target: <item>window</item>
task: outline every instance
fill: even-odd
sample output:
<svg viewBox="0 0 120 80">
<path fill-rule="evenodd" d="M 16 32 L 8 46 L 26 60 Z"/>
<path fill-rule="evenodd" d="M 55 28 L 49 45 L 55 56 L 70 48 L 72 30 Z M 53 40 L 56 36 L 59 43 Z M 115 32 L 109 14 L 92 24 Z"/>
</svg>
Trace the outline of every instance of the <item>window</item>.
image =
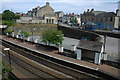
<svg viewBox="0 0 120 80">
<path fill-rule="evenodd" d="M 106 23 L 107 21 L 107 16 L 105 19 Z"/>
<path fill-rule="evenodd" d="M 46 19 L 46 23 L 48 23 L 48 19 Z"/>
<path fill-rule="evenodd" d="M 102 23 L 103 19 L 101 16 L 101 21 Z"/>
<path fill-rule="evenodd" d="M 92 22 L 94 20 L 92 17 Z"/>
<path fill-rule="evenodd" d="M 51 19 L 49 19 L 49 23 L 51 23 Z"/>
<path fill-rule="evenodd" d="M 52 23 L 54 23 L 54 19 L 52 19 Z"/>
<path fill-rule="evenodd" d="M 98 22 L 98 18 L 96 16 L 96 22 Z"/>
<path fill-rule="evenodd" d="M 111 18 L 110 16 L 110 22 L 114 21 L 113 20 L 112 16 Z"/>
</svg>

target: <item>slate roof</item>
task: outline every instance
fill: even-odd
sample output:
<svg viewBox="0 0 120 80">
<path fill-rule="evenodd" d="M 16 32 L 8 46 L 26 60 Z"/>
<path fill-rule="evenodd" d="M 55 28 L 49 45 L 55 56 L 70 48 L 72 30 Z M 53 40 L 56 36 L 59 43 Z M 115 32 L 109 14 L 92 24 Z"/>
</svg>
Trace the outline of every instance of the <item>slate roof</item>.
<svg viewBox="0 0 120 80">
<path fill-rule="evenodd" d="M 85 40 L 80 40 L 79 45 L 78 43 L 77 49 L 83 49 L 97 52 L 101 52 L 101 50 L 103 43 L 102 42 L 98 42 Z"/>
<path fill-rule="evenodd" d="M 92 11 L 93 14 L 96 15 L 106 12 L 104 11 Z"/>
<path fill-rule="evenodd" d="M 61 13 L 63 11 L 57 11 L 59 12 L 54 12 L 57 14 Z"/>
<path fill-rule="evenodd" d="M 39 10 L 46 7 L 46 5 L 42 7 L 41 6 Z M 54 10 L 50 5 L 49 7 Z"/>
<path fill-rule="evenodd" d="M 96 15 L 99 17 L 115 17 L 117 15 L 113 12 L 105 12 L 100 14 Z"/>
</svg>

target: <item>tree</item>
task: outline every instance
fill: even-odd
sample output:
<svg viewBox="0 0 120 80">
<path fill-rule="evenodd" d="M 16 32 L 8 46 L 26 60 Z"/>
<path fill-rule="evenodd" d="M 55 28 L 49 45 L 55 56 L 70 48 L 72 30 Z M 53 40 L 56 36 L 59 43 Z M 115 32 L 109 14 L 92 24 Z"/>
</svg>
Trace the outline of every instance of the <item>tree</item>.
<svg viewBox="0 0 120 80">
<path fill-rule="evenodd" d="M 21 17 L 19 15 L 15 15 L 15 19 L 19 19 Z"/>
<path fill-rule="evenodd" d="M 9 35 L 14 31 L 6 29 L 5 32 L 6 35 L 8 32 Z"/>
<path fill-rule="evenodd" d="M 76 17 L 72 16 L 70 18 L 70 22 L 73 23 L 77 23 L 77 21 Z"/>
<path fill-rule="evenodd" d="M 27 32 L 23 31 L 20 33 L 22 34 L 26 37 L 30 36 L 31 35 Z"/>
<path fill-rule="evenodd" d="M 15 15 L 12 11 L 6 10 L 2 13 L 2 20 L 11 20 L 15 19 Z"/>
<path fill-rule="evenodd" d="M 4 21 L 3 19 L 2 24 L 7 25 L 7 27 L 9 27 L 13 25 L 14 23 L 11 21 Z"/>
<path fill-rule="evenodd" d="M 42 33 L 42 41 L 46 43 L 48 43 L 46 42 L 50 43 L 58 45 L 56 44 L 62 44 L 63 40 L 63 37 L 62 32 L 51 28 L 49 28 L 45 29 Z"/>
<path fill-rule="evenodd" d="M 2 14 L 0 12 L 0 20 L 2 20 Z"/>
<path fill-rule="evenodd" d="M 10 80 L 8 79 L 9 71 L 10 73 L 13 69 L 14 68 L 10 67 L 10 65 L 7 65 L 3 60 L 0 64 L 0 67 L 2 67 L 2 73 L 1 72 L 0 74 L 2 74 L 2 78 L 4 80 Z"/>
</svg>

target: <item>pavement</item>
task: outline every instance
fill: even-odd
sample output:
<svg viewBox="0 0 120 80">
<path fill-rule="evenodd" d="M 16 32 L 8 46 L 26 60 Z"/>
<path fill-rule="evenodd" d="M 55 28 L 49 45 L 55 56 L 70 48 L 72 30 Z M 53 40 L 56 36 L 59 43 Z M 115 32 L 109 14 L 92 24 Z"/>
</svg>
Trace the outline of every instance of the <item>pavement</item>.
<svg viewBox="0 0 120 80">
<path fill-rule="evenodd" d="M 57 51 L 51 50 L 53 51 L 42 50 L 38 48 L 40 47 L 37 47 L 37 49 L 35 44 L 28 44 L 27 42 L 23 42 L 16 40 L 15 39 L 4 36 L 2 38 L 9 41 L 13 42 L 17 44 L 31 49 L 34 50 L 38 51 L 43 53 L 57 58 L 60 59 L 64 60 L 68 62 L 82 66 L 89 68 L 98 70 L 110 75 L 114 76 L 115 77 L 120 78 L 118 72 L 120 72 L 120 69 L 118 69 L 114 67 L 107 65 L 103 64 L 105 65 L 98 65 L 84 61 L 79 60 L 67 57 L 54 53 Z"/>
</svg>

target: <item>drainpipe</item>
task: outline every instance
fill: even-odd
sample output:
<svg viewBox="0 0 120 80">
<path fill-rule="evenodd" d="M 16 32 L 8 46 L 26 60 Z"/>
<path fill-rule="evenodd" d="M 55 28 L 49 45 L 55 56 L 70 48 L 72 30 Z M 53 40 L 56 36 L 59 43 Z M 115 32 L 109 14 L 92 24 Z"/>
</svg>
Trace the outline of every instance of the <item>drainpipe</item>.
<svg viewBox="0 0 120 80">
<path fill-rule="evenodd" d="M 103 60 L 107 60 L 107 53 L 105 53 L 106 41 L 107 35 L 104 35 L 104 39 L 103 48 Z"/>
<path fill-rule="evenodd" d="M 104 49 L 103 51 L 105 54 L 105 47 L 107 35 L 104 35 L 104 37 L 103 48 Z"/>
</svg>

